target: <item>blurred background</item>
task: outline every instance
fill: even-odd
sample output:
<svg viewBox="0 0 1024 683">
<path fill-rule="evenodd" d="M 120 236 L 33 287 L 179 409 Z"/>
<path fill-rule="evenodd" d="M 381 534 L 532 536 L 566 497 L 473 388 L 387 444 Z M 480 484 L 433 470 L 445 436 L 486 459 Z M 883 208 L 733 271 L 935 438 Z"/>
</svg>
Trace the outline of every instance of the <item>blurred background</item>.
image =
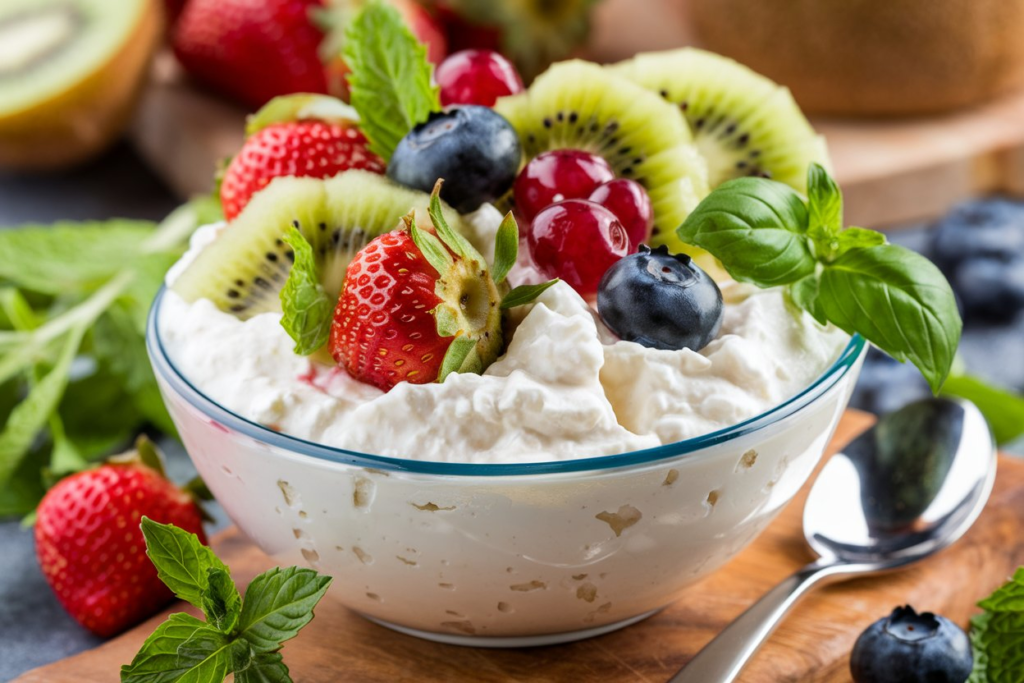
<svg viewBox="0 0 1024 683">
<path fill-rule="evenodd" d="M 944 271 L 956 290 L 965 322 L 959 390 L 997 414 L 1004 448 L 1024 452 L 1024 237 L 1024 16 L 1024 0 L 847 0 L 843 2 L 725 0 L 393 0 L 434 61 L 468 47 L 499 50 L 515 63 L 527 83 L 553 61 L 575 56 L 610 63 L 643 52 L 696 44 L 736 59 L 788 87 L 829 144 L 833 168 L 844 193 L 847 223 L 885 230 L 892 241 L 925 253 Z M 343 95 L 345 66 L 337 56 L 346 18 L 359 8 L 360 0 L 3 0 L 0 4 L 0 227 L 120 219 L 160 222 L 185 200 L 212 193 L 218 167 L 242 145 L 245 115 L 275 95 L 305 90 Z M 18 521 L 33 508 L 58 449 L 88 461 L 126 444 L 140 428 L 161 434 L 159 412 L 139 408 L 148 386 L 90 342 L 83 349 L 95 362 L 73 371 L 55 418 L 67 422 L 26 446 L 30 453 L 0 496 L 0 601 L 4 656 L 0 658 L 0 680 L 98 643 L 64 614 L 37 572 L 30 533 Z M 917 370 L 872 351 L 852 404 L 874 412 L 889 411 L 929 392 Z M 13 292 L 3 270 L 5 261 L 27 256 L 0 253 L 0 332 L 38 323 L 24 312 L 61 304 L 59 287 L 42 297 Z M 6 427 L 27 380 L 0 372 L 0 420 Z M 191 468 L 174 438 L 162 437 L 176 480 L 189 479 Z M 120 420 L 115 428 L 81 411 L 83 401 Z M 117 386 L 109 397 L 98 396 L 96 377 L 109 371 L 103 387 Z M 206 214 L 194 211 L 177 219 L 199 222 Z"/>
</svg>

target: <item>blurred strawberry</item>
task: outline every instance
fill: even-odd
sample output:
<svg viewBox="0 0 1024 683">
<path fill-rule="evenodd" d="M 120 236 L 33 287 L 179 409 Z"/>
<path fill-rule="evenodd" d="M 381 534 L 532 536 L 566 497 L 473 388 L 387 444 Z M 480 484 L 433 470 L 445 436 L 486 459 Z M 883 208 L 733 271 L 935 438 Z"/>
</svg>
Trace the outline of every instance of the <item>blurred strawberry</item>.
<svg viewBox="0 0 1024 683">
<path fill-rule="evenodd" d="M 174 30 L 172 41 L 176 57 L 194 78 L 219 92 L 230 96 L 252 107 L 259 107 L 277 95 L 295 92 L 325 93 L 327 88 L 323 67 L 317 52 L 324 35 L 311 21 L 311 11 L 322 7 L 320 0 L 189 0 Z"/>
<path fill-rule="evenodd" d="M 147 557 L 140 522 L 143 515 L 163 523 L 170 523 L 195 534 L 205 543 L 201 510 L 193 498 L 165 478 L 161 470 L 143 462 L 143 457 L 122 457 L 113 462 L 66 477 L 50 490 L 38 507 L 35 528 L 36 551 L 44 576 L 64 607 L 81 625 L 100 636 L 114 635 L 152 615 L 171 600 L 172 594 L 158 577 L 156 569 Z M 147 442 L 141 442 L 138 447 L 152 455 L 156 450 Z"/>
</svg>

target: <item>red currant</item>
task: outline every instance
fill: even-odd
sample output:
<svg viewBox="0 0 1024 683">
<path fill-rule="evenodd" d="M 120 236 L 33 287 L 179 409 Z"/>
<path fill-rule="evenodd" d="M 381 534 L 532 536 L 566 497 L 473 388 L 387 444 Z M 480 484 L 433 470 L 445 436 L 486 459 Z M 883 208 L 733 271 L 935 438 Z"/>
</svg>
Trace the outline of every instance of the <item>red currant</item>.
<svg viewBox="0 0 1024 683">
<path fill-rule="evenodd" d="M 440 89 L 441 104 L 445 106 L 456 104 L 473 104 L 492 107 L 499 97 L 518 93 L 524 91 L 524 85 L 514 66 L 500 54 L 487 50 L 464 50 L 448 56 L 436 69 L 435 77 Z"/>
<path fill-rule="evenodd" d="M 621 221 L 609 210 L 593 202 L 582 199 L 570 199 L 550 205 L 535 216 L 527 234 L 527 242 L 535 267 L 546 277 L 562 279 L 583 296 L 593 296 L 597 291 L 600 280 L 608 269 L 631 251 L 630 239 Z"/>
<path fill-rule="evenodd" d="M 514 184 L 514 197 L 518 213 L 526 221 L 530 221 L 543 209 L 553 203 L 568 199 L 586 199 L 598 186 L 615 178 L 614 172 L 608 163 L 602 158 L 580 150 L 560 149 L 541 153 L 530 161 L 520 173 Z"/>
<path fill-rule="evenodd" d="M 632 180 L 623 178 L 613 180 L 601 185 L 590 194 L 589 200 L 602 205 L 618 217 L 623 224 L 631 240 L 632 251 L 650 238 L 653 221 L 653 214 L 651 202 L 643 186 Z"/>
</svg>

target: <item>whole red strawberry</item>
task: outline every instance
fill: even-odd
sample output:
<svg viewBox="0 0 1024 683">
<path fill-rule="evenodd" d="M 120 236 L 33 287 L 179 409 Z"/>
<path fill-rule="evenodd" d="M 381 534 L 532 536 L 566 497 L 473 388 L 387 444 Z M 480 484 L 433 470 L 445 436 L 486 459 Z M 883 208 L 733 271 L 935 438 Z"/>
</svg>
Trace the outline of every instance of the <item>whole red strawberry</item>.
<svg viewBox="0 0 1024 683">
<path fill-rule="evenodd" d="M 311 22 L 311 12 L 322 6 L 321 0 L 189 0 L 174 29 L 172 40 L 174 51 L 179 61 L 193 77 L 215 90 L 256 108 L 278 95 L 297 92 L 326 93 L 327 84 L 318 49 L 325 34 Z"/>
<path fill-rule="evenodd" d="M 328 348 L 335 360 L 355 378 L 387 391 L 402 381 L 419 384 L 437 381 L 451 372 L 479 372 L 496 359 L 502 348 L 501 315 L 499 289 L 481 255 L 445 223 L 436 188 L 431 200 L 430 216 L 437 234 L 417 227 L 412 213 L 405 218 L 406 226 L 375 238 L 354 257 L 347 270 L 345 283 L 335 311 Z"/>
<path fill-rule="evenodd" d="M 316 120 L 298 120 L 275 123 L 259 130 L 248 138 L 240 151 L 231 161 L 222 178 L 220 189 L 220 195 L 225 218 L 230 221 L 244 208 L 253 194 L 262 189 L 274 178 L 280 176 L 308 176 L 325 179 L 347 169 L 361 169 L 383 174 L 385 170 L 385 163 L 368 149 L 368 141 L 354 122 L 332 122 Z"/>
<path fill-rule="evenodd" d="M 152 615 L 171 600 L 173 593 L 158 579 L 156 570 L 146 555 L 140 524 L 143 515 L 162 523 L 169 523 L 196 534 L 205 543 L 200 509 L 191 497 L 166 479 L 156 470 L 139 462 L 108 464 L 67 477 L 51 489 L 38 507 L 35 534 L 37 556 L 46 579 L 63 606 L 81 625 L 100 636 L 112 636 Z"/>
</svg>

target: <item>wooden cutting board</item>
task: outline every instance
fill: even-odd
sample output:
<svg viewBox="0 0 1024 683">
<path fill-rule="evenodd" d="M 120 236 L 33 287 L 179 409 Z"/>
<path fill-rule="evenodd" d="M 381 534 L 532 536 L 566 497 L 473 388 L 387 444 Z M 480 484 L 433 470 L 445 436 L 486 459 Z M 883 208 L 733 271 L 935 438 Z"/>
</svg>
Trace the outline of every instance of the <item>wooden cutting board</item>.
<svg viewBox="0 0 1024 683">
<path fill-rule="evenodd" d="M 317 608 L 315 619 L 283 652 L 297 683 L 431 681 L 632 683 L 665 681 L 726 625 L 764 592 L 811 558 L 802 540 L 799 524 L 806 488 L 764 534 L 729 564 L 689 590 L 681 600 L 645 621 L 612 634 L 566 645 L 516 650 L 491 650 L 442 645 L 399 634 L 364 620 L 328 598 Z M 849 683 L 848 656 L 855 639 L 864 628 L 897 605 L 909 603 L 919 609 L 940 612 L 965 627 L 977 601 L 1003 582 L 1024 560 L 1024 462 L 1003 457 L 990 503 L 970 532 L 952 548 L 912 568 L 880 577 L 861 579 L 820 589 L 798 606 L 753 661 L 740 680 L 744 683 L 828 682 Z M 24 674 L 17 683 L 101 683 L 118 681 L 118 665 L 129 662 L 146 637 L 165 616 L 160 616 L 96 649 Z M 241 585 L 273 564 L 247 539 L 233 528 L 214 539 L 214 546 Z M 870 415 L 849 411 L 841 423 L 829 452 L 833 452 L 874 421 Z"/>
<path fill-rule="evenodd" d="M 826 136 L 837 177 L 844 190 L 847 224 L 882 227 L 942 216 L 954 203 L 970 197 L 992 193 L 1024 194 L 1024 91 L 991 103 L 947 115 L 898 120 L 862 121 L 824 120 L 812 122 Z M 169 54 L 159 55 L 152 80 L 143 99 L 131 137 L 144 158 L 182 198 L 209 191 L 218 162 L 235 154 L 242 143 L 245 112 L 241 108 L 198 90 L 187 82 Z M 668 49 L 694 43 L 680 0 L 645 0 L 644 12 L 637 12 L 635 0 L 604 0 L 595 12 L 593 33 L 584 57 L 603 62 L 617 61 L 638 52 Z"/>
</svg>

